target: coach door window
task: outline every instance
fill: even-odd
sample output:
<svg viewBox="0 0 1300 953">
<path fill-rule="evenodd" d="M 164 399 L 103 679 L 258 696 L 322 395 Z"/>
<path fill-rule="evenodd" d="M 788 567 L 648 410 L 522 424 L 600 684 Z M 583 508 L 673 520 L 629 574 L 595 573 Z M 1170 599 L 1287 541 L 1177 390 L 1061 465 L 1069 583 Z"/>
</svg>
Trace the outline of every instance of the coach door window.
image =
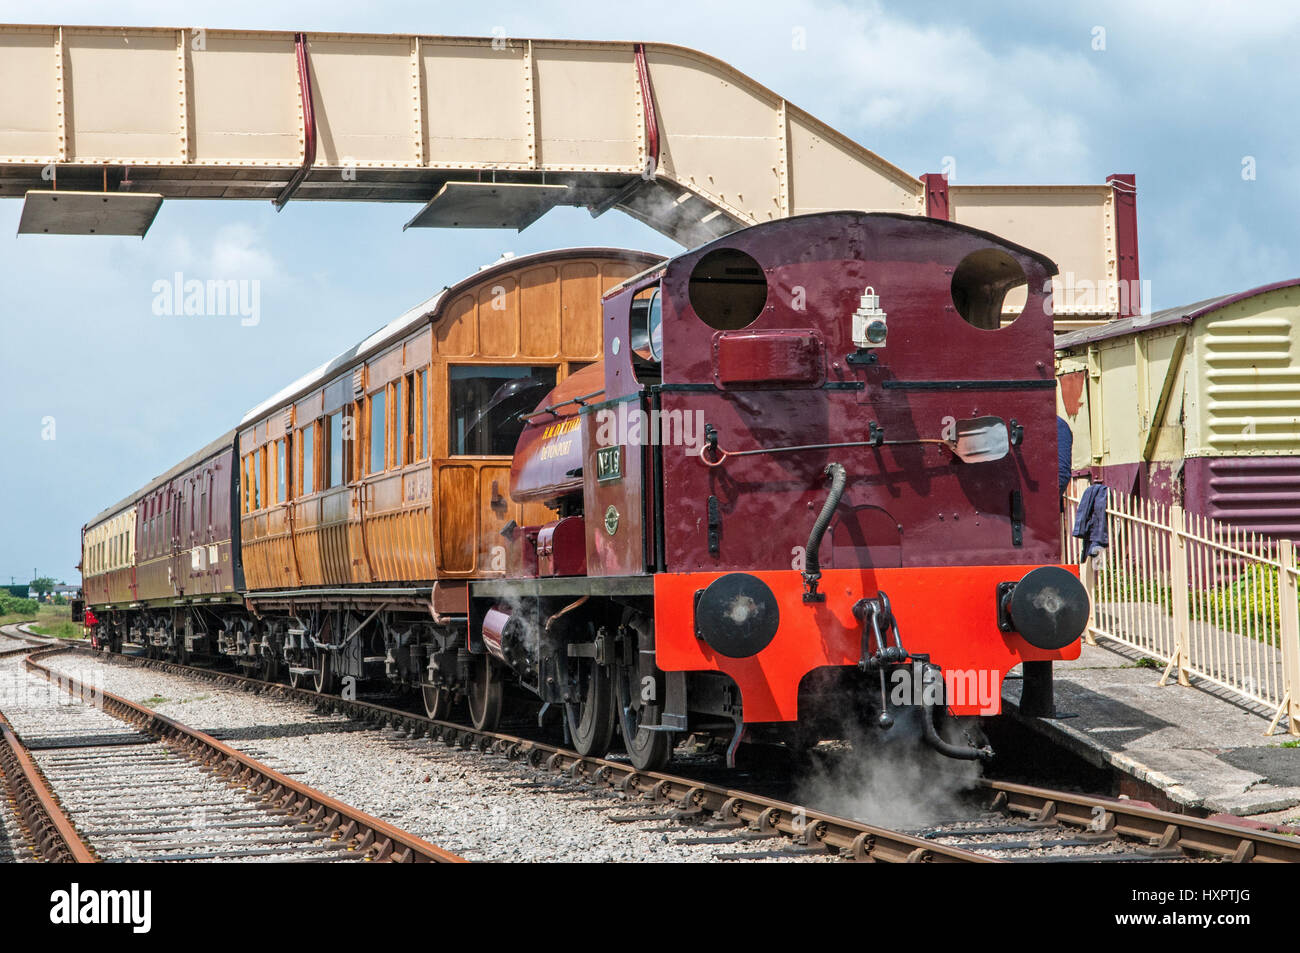
<svg viewBox="0 0 1300 953">
<path fill-rule="evenodd" d="M 343 414 L 342 410 L 328 417 L 327 471 L 328 481 L 325 488 L 340 486 L 343 482 L 344 468 Z"/>
<path fill-rule="evenodd" d="M 314 492 L 314 467 L 315 463 L 314 450 L 314 423 L 310 423 L 300 431 L 299 447 L 301 455 L 298 480 L 299 494 L 303 496 L 309 495 Z"/>
<path fill-rule="evenodd" d="M 416 460 L 425 460 L 429 455 L 429 418 L 428 413 L 429 385 L 428 374 L 426 370 L 420 370 L 417 375 L 417 384 L 419 411 L 418 420 L 418 442 Z"/>
<path fill-rule="evenodd" d="M 415 374 L 408 374 L 401 380 L 402 408 L 401 433 L 397 453 L 400 458 L 396 461 L 398 465 L 403 466 L 414 461 L 416 457 L 416 442 L 415 438 L 418 413 L 415 391 Z"/>
<path fill-rule="evenodd" d="M 452 455 L 512 455 L 523 425 L 519 415 L 533 410 L 555 386 L 556 372 L 555 367 L 519 366 L 451 366 L 450 371 L 450 447 Z"/>
<path fill-rule="evenodd" d="M 386 392 L 382 389 L 369 396 L 369 454 L 368 473 L 379 473 L 385 469 L 386 418 Z"/>
<path fill-rule="evenodd" d="M 290 478 L 287 464 L 289 457 L 289 448 L 292 438 L 286 437 L 277 441 L 277 501 L 282 502 L 289 501 L 292 482 Z"/>
</svg>

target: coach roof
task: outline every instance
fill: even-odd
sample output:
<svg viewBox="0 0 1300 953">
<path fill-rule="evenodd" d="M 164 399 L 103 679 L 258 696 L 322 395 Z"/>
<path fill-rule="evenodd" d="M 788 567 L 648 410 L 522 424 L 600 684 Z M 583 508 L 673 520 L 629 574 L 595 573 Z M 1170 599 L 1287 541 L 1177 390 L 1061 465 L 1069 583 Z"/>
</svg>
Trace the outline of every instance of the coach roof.
<svg viewBox="0 0 1300 953">
<path fill-rule="evenodd" d="M 233 446 L 236 434 L 236 430 L 230 430 L 221 437 L 202 448 L 154 479 L 144 487 L 134 492 L 116 504 L 102 511 L 86 523 L 86 528 L 91 528 L 124 511 L 150 493 L 206 460 Z"/>
<path fill-rule="evenodd" d="M 454 301 L 463 290 L 495 276 L 525 266 L 572 258 L 622 258 L 632 262 L 661 260 L 661 256 L 641 251 L 605 247 L 560 249 L 516 257 L 504 257 L 440 291 L 404 313 L 357 344 L 300 378 L 251 409 L 240 420 L 240 428 L 255 422 L 270 412 L 303 396 L 331 379 L 339 372 L 375 354 L 398 340 L 424 320 L 436 321 L 446 303 Z"/>
</svg>

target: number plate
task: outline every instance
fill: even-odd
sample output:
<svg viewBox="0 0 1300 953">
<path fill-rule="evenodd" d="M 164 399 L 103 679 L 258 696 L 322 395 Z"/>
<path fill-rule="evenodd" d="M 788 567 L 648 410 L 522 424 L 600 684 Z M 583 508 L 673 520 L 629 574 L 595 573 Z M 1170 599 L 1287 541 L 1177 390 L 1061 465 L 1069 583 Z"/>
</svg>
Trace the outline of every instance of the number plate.
<svg viewBox="0 0 1300 953">
<path fill-rule="evenodd" d="M 597 448 L 596 461 L 597 478 L 598 482 L 613 482 L 621 479 L 622 474 L 621 470 L 622 450 L 621 444 L 616 446 Z"/>
</svg>

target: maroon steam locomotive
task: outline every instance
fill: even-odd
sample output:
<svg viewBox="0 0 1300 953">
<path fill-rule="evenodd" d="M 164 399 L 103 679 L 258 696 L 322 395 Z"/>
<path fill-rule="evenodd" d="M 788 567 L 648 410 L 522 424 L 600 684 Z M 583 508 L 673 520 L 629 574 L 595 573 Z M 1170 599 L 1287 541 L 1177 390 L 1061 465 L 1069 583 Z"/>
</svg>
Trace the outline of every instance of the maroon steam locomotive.
<svg viewBox="0 0 1300 953">
<path fill-rule="evenodd" d="M 328 586 L 270 584 L 281 562 L 288 577 L 307 579 L 291 525 L 283 553 L 270 545 L 272 521 L 258 527 L 256 498 L 303 490 L 302 427 L 271 422 L 236 432 L 234 489 L 243 573 L 256 550 L 270 575 L 250 576 L 209 624 L 213 642 L 162 620 L 154 641 L 191 652 L 199 644 L 330 691 L 349 673 L 419 687 L 430 715 L 445 717 L 461 696 L 476 727 L 496 725 L 508 689 L 563 710 L 567 735 L 583 755 L 604 755 L 618 736 L 638 768 L 659 767 L 687 732 L 725 738 L 730 760 L 746 734 L 802 743 L 839 733 L 850 718 L 888 725 L 899 708 L 913 709 L 927 742 L 952 758 L 987 758 L 988 749 L 945 730 L 945 720 L 1000 712 L 1002 677 L 1024 662 L 1026 705 L 1050 706 L 1050 663 L 1077 657 L 1090 606 L 1078 578 L 1060 562 L 1049 259 L 984 232 L 946 221 L 904 215 L 839 212 L 796 217 L 745 229 L 672 259 L 606 283 L 591 355 L 545 375 L 532 364 L 479 389 L 478 416 L 461 414 L 461 436 L 493 420 L 477 459 L 502 460 L 501 470 L 462 487 L 485 507 L 470 521 L 434 516 L 430 533 L 366 530 L 364 510 L 382 495 L 373 487 L 356 497 L 364 514 L 334 537 L 321 536 L 317 559 L 346 552 L 350 538 L 364 555 Z M 406 359 L 396 359 L 395 381 L 377 427 L 402 444 L 377 463 L 420 464 L 418 430 L 429 421 L 404 394 Z M 328 467 L 343 486 L 367 484 L 366 466 L 351 474 L 359 454 L 340 442 L 343 465 L 320 460 L 329 422 L 312 434 L 315 494 Z M 353 379 L 339 405 L 370 421 L 376 405 L 363 380 Z M 118 603 L 109 626 L 130 627 L 131 606 Z M 1024 309 L 1008 323 L 1004 301 L 1023 292 Z M 278 460 L 289 487 L 264 478 Z M 444 494 L 462 486 L 434 473 Z M 433 319 L 436 342 L 452 337 Z"/>
</svg>

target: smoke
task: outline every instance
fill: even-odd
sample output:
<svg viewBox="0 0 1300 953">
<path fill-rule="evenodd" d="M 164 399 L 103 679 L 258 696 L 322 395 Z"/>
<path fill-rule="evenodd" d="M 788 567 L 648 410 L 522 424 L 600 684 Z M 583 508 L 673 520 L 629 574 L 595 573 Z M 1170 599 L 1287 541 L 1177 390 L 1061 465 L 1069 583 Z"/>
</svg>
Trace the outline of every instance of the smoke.
<svg viewBox="0 0 1300 953">
<path fill-rule="evenodd" d="M 980 763 L 947 758 L 926 745 L 921 737 L 920 708 L 899 708 L 894 710 L 898 721 L 887 731 L 875 725 L 851 724 L 844 727 L 841 744 L 831 748 L 819 747 L 805 777 L 796 784 L 796 802 L 815 810 L 894 829 L 912 830 L 970 816 L 962 793 L 973 788 L 981 773 Z M 952 731 L 950 721 L 943 733 L 950 741 L 965 741 L 960 731 Z"/>
</svg>

